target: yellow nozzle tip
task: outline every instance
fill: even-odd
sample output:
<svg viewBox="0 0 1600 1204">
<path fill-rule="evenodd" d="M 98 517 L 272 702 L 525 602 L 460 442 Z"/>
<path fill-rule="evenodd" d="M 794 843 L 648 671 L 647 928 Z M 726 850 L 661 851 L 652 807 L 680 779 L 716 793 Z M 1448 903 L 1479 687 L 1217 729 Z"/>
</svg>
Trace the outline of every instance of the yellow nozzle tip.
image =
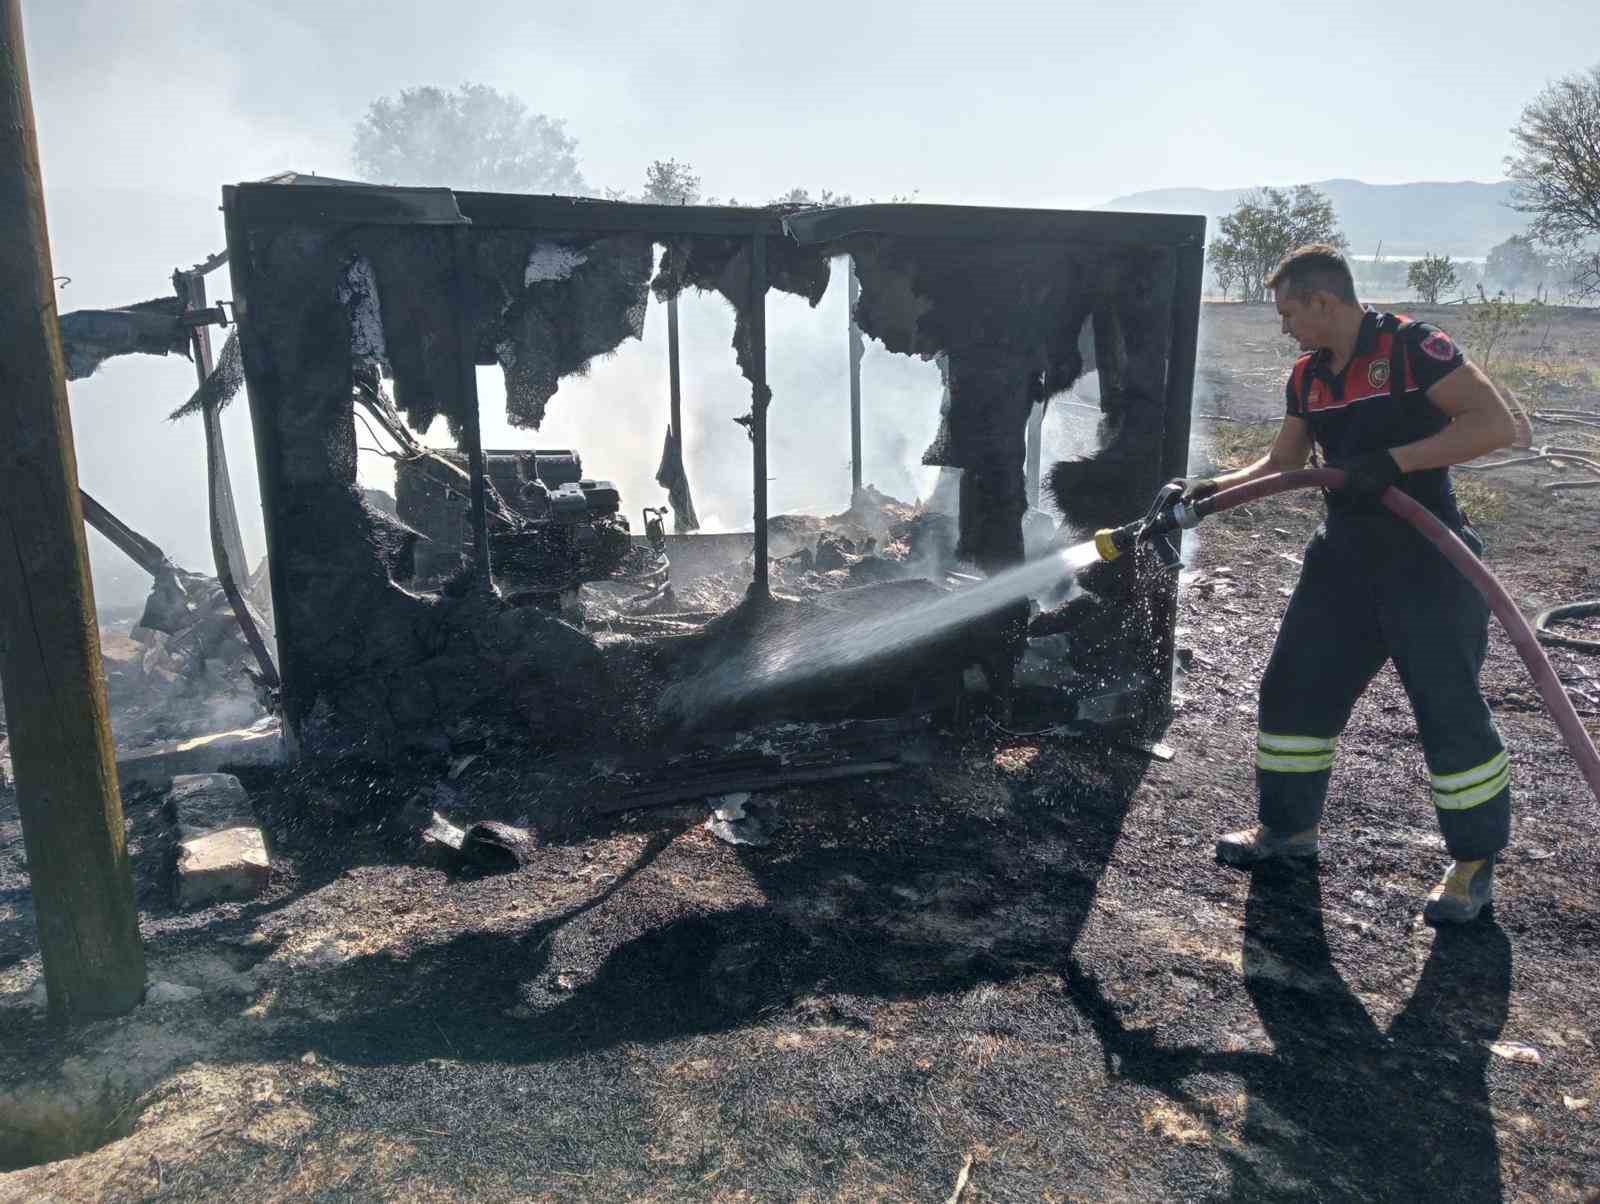
<svg viewBox="0 0 1600 1204">
<path fill-rule="evenodd" d="M 1116 546 L 1114 539 L 1114 532 L 1110 529 L 1101 529 L 1096 532 L 1093 538 L 1094 545 L 1102 560 L 1111 561 L 1117 558 L 1120 554 L 1121 549 Z"/>
</svg>

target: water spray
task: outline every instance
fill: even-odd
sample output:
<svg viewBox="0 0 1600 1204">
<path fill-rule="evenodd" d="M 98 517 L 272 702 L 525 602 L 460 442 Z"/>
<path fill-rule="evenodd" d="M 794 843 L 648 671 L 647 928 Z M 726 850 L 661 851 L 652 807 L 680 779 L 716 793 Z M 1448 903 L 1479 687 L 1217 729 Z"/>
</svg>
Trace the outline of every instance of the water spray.
<svg viewBox="0 0 1600 1204">
<path fill-rule="evenodd" d="M 1600 755 L 1533 631 L 1505 589 L 1461 539 L 1426 508 L 1401 491 L 1391 486 L 1378 498 L 1387 509 L 1419 530 L 1474 585 L 1493 611 L 1527 667 L 1545 705 L 1596 798 L 1600 802 Z M 1167 536 L 1175 531 L 1192 528 L 1211 515 L 1259 499 L 1292 490 L 1317 487 L 1335 489 L 1345 484 L 1345 474 L 1339 469 L 1321 468 L 1292 471 L 1265 477 L 1215 493 L 1188 504 L 1181 501 L 1182 489 L 1174 483 L 1164 487 L 1145 517 L 1120 527 L 1098 531 L 1091 544 L 1102 560 L 1111 561 L 1141 543 L 1149 544 L 1167 565 L 1177 564 L 1177 553 Z"/>
</svg>

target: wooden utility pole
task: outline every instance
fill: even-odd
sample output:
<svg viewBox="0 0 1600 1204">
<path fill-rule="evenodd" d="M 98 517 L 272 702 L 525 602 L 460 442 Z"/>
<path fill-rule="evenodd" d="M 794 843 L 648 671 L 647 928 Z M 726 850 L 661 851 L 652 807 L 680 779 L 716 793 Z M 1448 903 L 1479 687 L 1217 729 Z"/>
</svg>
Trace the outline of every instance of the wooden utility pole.
<svg viewBox="0 0 1600 1204">
<path fill-rule="evenodd" d="M 0 249 L 0 669 L 50 1012 L 62 1019 L 124 1014 L 143 998 L 145 974 L 103 677 L 63 369 L 37 146 L 22 35 L 20 0 L 0 0 Z"/>
</svg>

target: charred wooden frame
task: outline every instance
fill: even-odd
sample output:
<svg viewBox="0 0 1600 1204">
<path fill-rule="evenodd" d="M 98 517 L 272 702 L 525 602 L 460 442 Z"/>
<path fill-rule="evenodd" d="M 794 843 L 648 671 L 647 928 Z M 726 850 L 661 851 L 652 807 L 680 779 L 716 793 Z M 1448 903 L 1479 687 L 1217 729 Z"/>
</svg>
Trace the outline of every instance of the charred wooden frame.
<svg viewBox="0 0 1600 1204">
<path fill-rule="evenodd" d="M 506 616 L 486 589 L 427 599 L 399 588 L 390 570 L 404 556 L 407 531 L 363 505 L 355 486 L 348 314 L 333 297 L 339 272 L 357 255 L 385 255 L 391 272 L 414 263 L 426 269 L 416 278 L 380 280 L 380 290 L 416 290 L 409 314 L 423 348 L 409 348 L 413 394 L 422 380 L 430 407 L 448 414 L 471 467 L 475 586 L 491 580 L 475 378 L 484 347 L 483 258 L 537 240 L 641 237 L 679 250 L 678 276 L 652 285 L 659 299 L 685 287 L 717 287 L 739 310 L 734 347 L 750 385 L 756 602 L 767 594 L 766 293 L 773 286 L 820 298 L 830 258 L 850 253 L 861 273 L 857 321 L 894 351 L 954 356 L 952 426 L 938 455 L 976 456 L 965 492 L 973 517 L 962 525 L 968 554 L 991 570 L 1019 558 L 1024 426 L 1034 402 L 1071 384 L 1078 327 L 1093 318 L 1106 418 L 1103 456 L 1084 462 L 1072 522 L 1108 526 L 1142 505 L 1163 479 L 1186 472 L 1204 232 L 1201 218 L 923 205 L 869 205 L 830 210 L 632 204 L 584 199 L 307 183 L 263 183 L 224 188 L 229 254 L 261 479 L 288 729 L 308 753 L 390 755 L 417 742 L 432 748 L 451 718 L 530 690 L 504 674 L 533 665 L 531 649 L 587 663 L 584 651 L 531 616 Z M 1164 706 L 1170 689 L 1174 582 L 1135 585 L 1116 567 L 1107 591 L 1140 588 L 1154 609 L 1136 642 L 1150 650 L 1142 689 L 1149 704 Z M 541 668 L 535 690 L 555 690 L 582 669 L 572 662 Z M 708 245 L 719 249 L 717 284 L 687 261 Z"/>
</svg>

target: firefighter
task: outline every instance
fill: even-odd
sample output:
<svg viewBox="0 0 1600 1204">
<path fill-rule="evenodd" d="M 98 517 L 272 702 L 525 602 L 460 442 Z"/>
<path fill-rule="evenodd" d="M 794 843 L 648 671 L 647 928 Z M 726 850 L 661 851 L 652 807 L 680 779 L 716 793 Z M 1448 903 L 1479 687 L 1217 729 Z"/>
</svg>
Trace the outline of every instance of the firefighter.
<svg viewBox="0 0 1600 1204">
<path fill-rule="evenodd" d="M 1424 916 L 1431 923 L 1472 921 L 1491 901 L 1494 860 L 1510 839 L 1510 787 L 1507 753 L 1477 684 L 1486 649 L 1488 609 L 1480 595 L 1413 527 L 1382 507 L 1378 496 L 1393 485 L 1426 507 L 1480 555 L 1483 545 L 1456 503 L 1448 467 L 1512 444 L 1521 430 L 1503 396 L 1441 329 L 1359 305 L 1348 263 L 1336 248 L 1311 244 L 1287 254 L 1268 280 L 1284 330 L 1302 349 L 1286 386 L 1286 414 L 1268 454 L 1252 465 L 1216 478 L 1182 482 L 1187 501 L 1273 473 L 1303 467 L 1316 452 L 1346 474 L 1346 484 L 1327 496 L 1327 516 L 1311 540 L 1260 689 L 1256 754 L 1258 825 L 1217 839 L 1217 856 L 1242 868 L 1272 859 L 1315 859 L 1324 800 L 1341 733 L 1358 698 L 1385 662 L 1392 659 L 1413 708 L 1430 774 L 1432 800 L 1452 863 L 1425 903 Z"/>
</svg>

